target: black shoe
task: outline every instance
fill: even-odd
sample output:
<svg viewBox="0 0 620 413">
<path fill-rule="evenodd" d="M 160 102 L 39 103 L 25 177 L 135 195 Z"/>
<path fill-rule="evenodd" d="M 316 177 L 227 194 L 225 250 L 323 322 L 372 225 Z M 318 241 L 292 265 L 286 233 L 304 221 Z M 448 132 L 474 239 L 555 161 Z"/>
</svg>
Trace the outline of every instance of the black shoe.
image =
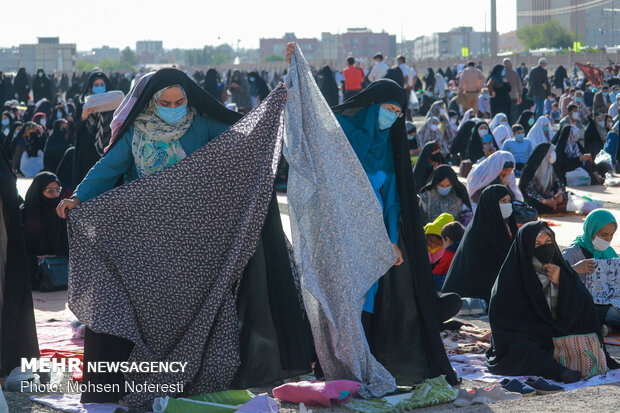
<svg viewBox="0 0 620 413">
<path fill-rule="evenodd" d="M 551 394 L 560 392 L 565 391 L 563 387 L 549 383 L 544 378 L 540 377 L 536 379 L 532 378 L 528 378 L 525 382 L 525 384 L 535 389 L 538 395 L 542 395 Z"/>
</svg>

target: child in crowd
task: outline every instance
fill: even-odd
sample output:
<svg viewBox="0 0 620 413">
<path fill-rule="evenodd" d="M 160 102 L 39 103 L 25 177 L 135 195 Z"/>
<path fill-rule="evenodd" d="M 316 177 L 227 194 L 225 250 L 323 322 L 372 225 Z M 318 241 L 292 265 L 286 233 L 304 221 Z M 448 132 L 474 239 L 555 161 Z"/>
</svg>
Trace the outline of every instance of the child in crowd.
<svg viewBox="0 0 620 413">
<path fill-rule="evenodd" d="M 457 221 L 446 224 L 441 230 L 441 237 L 444 249 L 442 256 L 433 269 L 433 272 L 436 283 L 436 287 L 438 291 L 441 291 L 447 274 L 457 249 L 464 234 L 465 229 L 461 223 Z"/>
<path fill-rule="evenodd" d="M 422 149 L 418 147 L 418 143 L 416 137 L 417 133 L 417 129 L 415 124 L 411 121 L 407 121 L 406 124 L 407 137 L 408 141 L 408 145 L 410 156 L 417 156 Z"/>
<path fill-rule="evenodd" d="M 454 219 L 452 215 L 448 213 L 442 213 L 432 222 L 425 225 L 424 228 L 430 264 L 435 265 L 441 258 L 444 252 L 444 244 L 441 237 L 441 229 L 447 224 L 454 221 Z"/>
<path fill-rule="evenodd" d="M 515 159 L 515 176 L 519 177 L 521 175 L 521 171 L 531 154 L 533 150 L 531 142 L 525 138 L 525 135 L 523 126 L 519 124 L 512 125 L 513 137 L 505 141 L 502 146 L 502 150 L 512 153 Z"/>
<path fill-rule="evenodd" d="M 549 114 L 550 119 L 552 122 L 552 124 L 558 124 L 561 119 L 561 113 L 559 109 L 558 103 L 557 102 L 552 104 L 552 109 L 550 113 Z"/>
<path fill-rule="evenodd" d="M 482 119 L 491 119 L 490 97 L 489 93 L 488 88 L 484 87 L 486 88 L 482 88 L 481 93 L 478 98 L 478 108 L 479 112 L 478 116 Z"/>
</svg>

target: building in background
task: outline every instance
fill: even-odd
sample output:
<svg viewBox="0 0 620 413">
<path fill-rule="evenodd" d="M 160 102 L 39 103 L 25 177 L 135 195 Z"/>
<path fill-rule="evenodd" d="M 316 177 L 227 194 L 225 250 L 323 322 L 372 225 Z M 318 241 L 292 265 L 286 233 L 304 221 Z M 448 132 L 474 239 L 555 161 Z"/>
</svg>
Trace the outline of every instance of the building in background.
<svg viewBox="0 0 620 413">
<path fill-rule="evenodd" d="M 163 45 L 163 41 L 159 40 L 145 40 L 141 41 L 136 41 L 136 51 L 135 53 L 139 60 L 140 64 L 152 64 L 167 63 L 168 58 L 164 52 Z"/>
<path fill-rule="evenodd" d="M 524 26 L 542 24 L 552 19 L 556 20 L 564 27 L 576 34 L 575 39 L 579 40 L 583 46 L 598 47 L 618 45 L 620 41 L 620 0 L 517 0 L 517 30 Z"/>
<path fill-rule="evenodd" d="M 12 47 L 8 48 L 0 48 L 0 71 L 5 72 L 17 72 L 20 66 L 20 56 L 19 47 Z"/>
<path fill-rule="evenodd" d="M 58 37 L 40 37 L 37 44 L 21 44 L 19 47 L 20 63 L 20 67 L 25 67 L 29 73 L 33 73 L 40 68 L 44 69 L 47 73 L 58 72 L 72 72 L 76 70 L 77 53 L 75 44 L 61 44 Z"/>
<path fill-rule="evenodd" d="M 319 58 L 319 40 L 315 38 L 297 38 L 294 33 L 287 33 L 281 38 L 260 38 L 259 55 L 260 61 L 274 55 L 281 56 L 283 57 L 286 48 L 286 44 L 290 42 L 296 42 L 301 49 L 306 59 L 310 60 Z"/>
<path fill-rule="evenodd" d="M 447 32 L 434 33 L 428 36 L 421 36 L 413 40 L 413 56 L 415 60 L 444 58 L 457 57 L 463 57 L 465 50 L 468 57 L 478 57 L 490 55 L 491 37 L 491 32 L 475 32 L 472 27 L 456 27 Z"/>
<path fill-rule="evenodd" d="M 321 39 L 319 47 L 319 58 L 325 60 L 337 61 L 340 57 L 343 48 L 342 43 L 342 36 L 339 34 L 334 34 L 327 32 L 321 32 Z"/>
<path fill-rule="evenodd" d="M 513 31 L 505 33 L 499 35 L 499 50 L 501 53 L 510 52 L 518 53 L 524 50 L 523 46 L 519 40 L 516 31 Z"/>
<path fill-rule="evenodd" d="M 371 30 L 366 28 L 348 28 L 346 32 L 342 34 L 342 47 L 338 56 L 338 60 L 344 64 L 347 56 L 351 55 L 361 59 L 372 59 L 372 56 L 378 52 L 381 52 L 385 58 L 393 60 L 397 56 L 396 37 L 385 32 L 375 33 Z"/>
<path fill-rule="evenodd" d="M 100 48 L 94 48 L 88 52 L 78 52 L 80 60 L 84 60 L 97 64 L 105 59 L 117 60 L 120 56 L 121 53 L 119 48 L 111 48 L 105 45 Z"/>
</svg>

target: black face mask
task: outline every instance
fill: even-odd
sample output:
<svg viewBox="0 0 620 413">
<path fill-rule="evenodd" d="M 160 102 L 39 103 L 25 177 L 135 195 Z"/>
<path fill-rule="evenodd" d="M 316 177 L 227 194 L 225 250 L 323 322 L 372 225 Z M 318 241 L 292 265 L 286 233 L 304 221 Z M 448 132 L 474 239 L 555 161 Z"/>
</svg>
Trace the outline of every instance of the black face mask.
<svg viewBox="0 0 620 413">
<path fill-rule="evenodd" d="M 49 198 L 43 195 L 41 199 L 41 202 L 44 207 L 49 208 L 56 208 L 60 201 L 60 196 L 59 196 L 55 198 Z"/>
<path fill-rule="evenodd" d="M 438 152 L 430 155 L 429 159 L 431 160 L 429 161 L 437 162 L 437 163 L 441 162 L 442 158 L 441 154 L 442 153 Z"/>
<path fill-rule="evenodd" d="M 534 255 L 541 263 L 546 264 L 550 263 L 554 257 L 555 249 L 555 245 L 552 243 L 548 244 L 545 244 L 535 248 L 534 251 Z"/>
</svg>

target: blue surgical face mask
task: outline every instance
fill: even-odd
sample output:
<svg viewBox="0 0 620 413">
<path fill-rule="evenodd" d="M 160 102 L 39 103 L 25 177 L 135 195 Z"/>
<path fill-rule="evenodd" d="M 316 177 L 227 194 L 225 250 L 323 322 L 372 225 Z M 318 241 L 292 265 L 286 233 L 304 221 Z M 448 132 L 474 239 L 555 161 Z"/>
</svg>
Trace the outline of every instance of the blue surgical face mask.
<svg viewBox="0 0 620 413">
<path fill-rule="evenodd" d="M 488 98 L 489 98 L 489 94 L 486 94 L 486 93 L 482 95 L 484 99 L 485 97 L 485 99 Z"/>
<path fill-rule="evenodd" d="M 399 117 L 395 113 L 388 110 L 380 106 L 379 110 L 378 119 L 379 129 L 382 130 L 389 129 L 396 121 Z"/>
<path fill-rule="evenodd" d="M 103 85 L 96 85 L 92 86 L 92 93 L 95 94 L 105 93 L 106 92 L 106 88 L 105 84 Z"/>
<path fill-rule="evenodd" d="M 582 98 L 581 97 L 577 97 L 575 98 L 576 102 L 581 102 Z"/>
<path fill-rule="evenodd" d="M 544 131 L 548 131 L 549 130 L 549 126 L 542 126 L 542 130 Z"/>
<path fill-rule="evenodd" d="M 528 123 L 530 126 L 534 125 L 535 121 L 534 118 L 530 118 L 528 121 Z"/>
<path fill-rule="evenodd" d="M 501 75 L 503 78 L 506 74 L 506 71 L 504 70 L 502 70 Z"/>
<path fill-rule="evenodd" d="M 525 134 L 524 133 L 520 133 L 515 136 L 516 141 L 519 142 L 523 142 L 525 137 Z"/>
<path fill-rule="evenodd" d="M 8 126 L 10 123 L 9 119 L 2 119 L 2 125 L 4 126 Z"/>
<path fill-rule="evenodd" d="M 592 88 L 592 93 L 597 93 L 598 91 L 598 89 L 596 88 Z"/>
<path fill-rule="evenodd" d="M 62 118 L 63 115 L 62 112 L 57 112 L 57 117 L 58 119 Z"/>
<path fill-rule="evenodd" d="M 158 116 L 168 124 L 171 125 L 177 124 L 186 114 L 187 112 L 186 108 L 186 104 L 173 108 L 169 108 L 157 105 L 158 112 Z"/>
<path fill-rule="evenodd" d="M 446 196 L 451 192 L 452 188 L 452 186 L 447 186 L 449 187 L 436 187 L 438 193 L 442 196 Z"/>
<path fill-rule="evenodd" d="M 608 93 L 606 92 L 602 92 L 602 95 L 606 97 L 608 96 Z"/>
</svg>

